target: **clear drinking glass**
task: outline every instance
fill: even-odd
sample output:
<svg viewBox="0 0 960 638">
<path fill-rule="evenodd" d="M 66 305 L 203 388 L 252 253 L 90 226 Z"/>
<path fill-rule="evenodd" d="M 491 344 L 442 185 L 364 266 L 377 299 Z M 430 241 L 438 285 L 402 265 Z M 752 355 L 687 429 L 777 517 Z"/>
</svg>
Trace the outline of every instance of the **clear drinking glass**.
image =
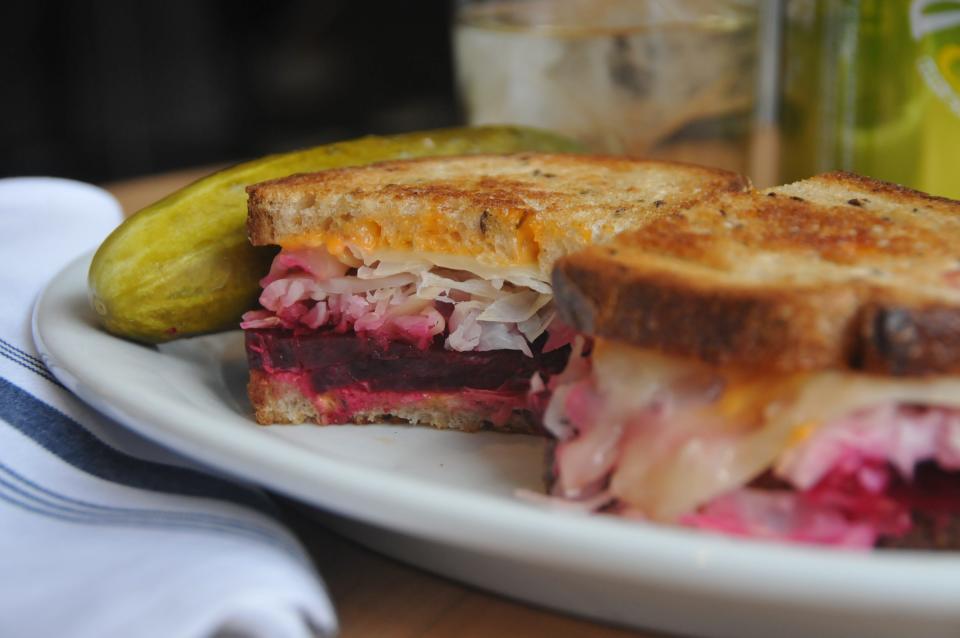
<svg viewBox="0 0 960 638">
<path fill-rule="evenodd" d="M 689 161 L 745 172 L 747 168 L 755 93 L 757 58 L 757 0 L 462 0 L 457 3 L 453 37 L 458 87 L 470 124 L 513 123 L 544 127 L 571 135 L 597 151 Z"/>
</svg>

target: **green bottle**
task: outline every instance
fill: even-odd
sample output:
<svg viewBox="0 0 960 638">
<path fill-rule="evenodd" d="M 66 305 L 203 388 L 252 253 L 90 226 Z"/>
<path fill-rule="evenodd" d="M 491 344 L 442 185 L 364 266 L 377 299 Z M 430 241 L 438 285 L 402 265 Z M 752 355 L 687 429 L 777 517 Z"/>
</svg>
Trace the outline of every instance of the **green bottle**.
<svg viewBox="0 0 960 638">
<path fill-rule="evenodd" d="M 960 1 L 944 2 L 932 2 L 928 0 L 915 0 L 911 5 L 911 32 L 918 45 L 917 68 L 924 81 L 924 90 L 928 104 L 922 129 L 923 135 L 922 175 L 917 187 L 932 193 L 960 199 Z"/>
<path fill-rule="evenodd" d="M 783 141 L 781 148 L 781 177 L 786 182 L 828 170 L 845 169 L 944 196 L 960 198 L 960 0 L 788 0 L 784 45 L 783 86 L 780 118 Z"/>
</svg>

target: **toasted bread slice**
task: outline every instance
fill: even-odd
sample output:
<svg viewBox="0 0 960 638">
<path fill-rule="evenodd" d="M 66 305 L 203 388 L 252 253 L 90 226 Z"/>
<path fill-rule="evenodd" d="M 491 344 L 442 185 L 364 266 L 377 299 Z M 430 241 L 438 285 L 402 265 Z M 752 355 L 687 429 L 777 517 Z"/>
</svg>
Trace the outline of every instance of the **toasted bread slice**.
<svg viewBox="0 0 960 638">
<path fill-rule="evenodd" d="M 495 429 L 502 432 L 536 434 L 541 432 L 539 421 L 529 410 L 521 409 L 512 410 L 504 421 L 496 404 L 483 404 L 466 400 L 456 392 L 423 393 L 419 399 L 402 406 L 373 403 L 362 410 L 354 411 L 347 421 L 331 414 L 338 412 L 336 392 L 321 394 L 311 401 L 297 385 L 284 378 L 272 376 L 260 370 L 251 370 L 248 390 L 256 421 L 261 424 L 293 424 L 313 422 L 321 425 L 348 422 L 354 424 L 389 423 L 405 423 L 472 432 L 491 426 L 494 419 L 500 421 Z"/>
<path fill-rule="evenodd" d="M 656 220 L 638 232 L 628 232 L 607 245 L 591 247 L 559 261 L 553 275 L 554 289 L 561 316 L 584 332 L 717 364 L 750 366 L 782 371 L 840 368 L 896 375 L 960 373 L 960 203 L 847 173 L 835 172 L 760 192 L 724 194 Z"/>
<path fill-rule="evenodd" d="M 335 253 L 349 243 L 364 249 L 466 255 L 492 266 L 533 265 L 546 277 L 554 260 L 561 255 L 688 206 L 699 199 L 718 192 L 746 190 L 750 182 L 735 173 L 684 164 L 613 157 L 552 154 L 521 154 L 513 155 L 484 155 L 406 160 L 300 175 L 249 186 L 248 236 L 254 245 L 277 244 L 284 246 L 325 245 Z"/>
</svg>

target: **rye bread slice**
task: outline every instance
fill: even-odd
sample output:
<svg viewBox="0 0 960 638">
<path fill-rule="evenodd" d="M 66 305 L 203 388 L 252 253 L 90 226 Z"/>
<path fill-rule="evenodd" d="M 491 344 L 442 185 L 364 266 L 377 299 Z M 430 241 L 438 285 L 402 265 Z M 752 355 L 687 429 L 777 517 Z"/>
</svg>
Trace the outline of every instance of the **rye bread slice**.
<svg viewBox="0 0 960 638">
<path fill-rule="evenodd" d="M 438 252 L 477 257 L 486 264 L 498 266 L 532 265 L 548 276 L 551 263 L 561 255 L 681 209 L 717 192 L 746 190 L 750 184 L 746 178 L 727 171 L 679 163 L 606 156 L 525 153 L 510 155 L 481 155 L 405 160 L 298 175 L 249 186 L 248 235 L 254 245 L 277 244 L 284 246 L 323 244 L 329 240 L 407 252 Z"/>
<path fill-rule="evenodd" d="M 782 372 L 835 368 L 893 375 L 954 374 L 960 372 L 960 202 L 837 171 L 764 191 L 721 194 L 655 220 L 640 230 L 624 233 L 606 245 L 593 246 L 559 260 L 553 272 L 554 291 L 561 316 L 577 329 L 593 335 L 721 365 L 740 365 Z"/>
<path fill-rule="evenodd" d="M 312 401 L 293 383 L 258 370 L 251 370 L 247 390 L 253 407 L 256 421 L 261 424 L 290 424 L 313 423 L 324 425 L 332 423 L 372 424 L 377 423 L 395 423 L 431 426 L 438 429 L 448 429 L 472 432 L 487 428 L 502 432 L 533 434 L 543 433 L 539 421 L 528 409 L 513 410 L 505 422 L 494 425 L 492 420 L 498 411 L 496 405 L 471 404 L 465 402 L 454 392 L 425 394 L 419 400 L 409 401 L 401 407 L 372 404 L 351 414 L 349 420 L 331 419 L 330 414 L 342 412 L 335 393 L 320 393 Z"/>
</svg>

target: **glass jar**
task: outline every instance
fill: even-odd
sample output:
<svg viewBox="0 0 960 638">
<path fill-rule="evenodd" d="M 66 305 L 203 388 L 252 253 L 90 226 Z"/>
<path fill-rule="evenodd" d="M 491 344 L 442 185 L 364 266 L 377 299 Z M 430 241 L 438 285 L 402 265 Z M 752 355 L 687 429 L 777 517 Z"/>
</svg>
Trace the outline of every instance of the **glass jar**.
<svg viewBox="0 0 960 638">
<path fill-rule="evenodd" d="M 757 2 L 745 0 L 475 0 L 458 2 L 454 28 L 454 48 L 458 87 L 470 124 L 513 123 L 549 128 L 579 138 L 590 150 L 697 162 L 745 172 L 747 168 L 755 90 Z"/>
</svg>

